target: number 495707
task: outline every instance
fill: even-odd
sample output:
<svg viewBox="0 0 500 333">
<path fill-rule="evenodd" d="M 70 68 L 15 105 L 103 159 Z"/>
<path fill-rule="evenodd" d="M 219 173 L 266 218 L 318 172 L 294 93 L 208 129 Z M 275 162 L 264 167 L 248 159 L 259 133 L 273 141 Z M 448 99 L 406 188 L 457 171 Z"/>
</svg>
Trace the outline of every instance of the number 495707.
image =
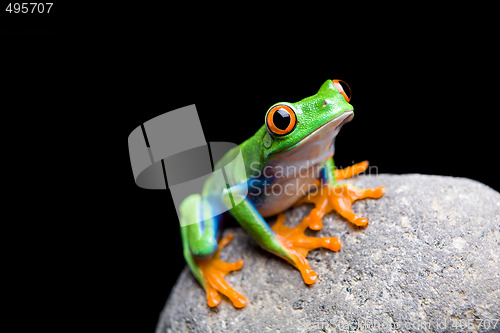
<svg viewBox="0 0 500 333">
<path fill-rule="evenodd" d="M 50 10 L 53 4 L 54 3 L 8 3 L 7 7 L 4 11 L 11 13 L 50 13 Z"/>
</svg>

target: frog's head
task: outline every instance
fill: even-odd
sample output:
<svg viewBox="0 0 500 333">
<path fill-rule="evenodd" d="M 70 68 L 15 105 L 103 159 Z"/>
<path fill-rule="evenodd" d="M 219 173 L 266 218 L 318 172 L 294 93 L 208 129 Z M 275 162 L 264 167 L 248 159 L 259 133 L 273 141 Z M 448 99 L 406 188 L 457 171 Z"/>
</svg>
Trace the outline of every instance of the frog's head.
<svg viewBox="0 0 500 333">
<path fill-rule="evenodd" d="M 343 124 L 351 120 L 354 114 L 353 108 L 348 102 L 350 98 L 345 93 L 339 80 L 327 80 L 321 87 L 315 95 L 306 98 L 296 103 L 289 103 L 285 102 L 274 104 L 268 111 L 265 118 L 266 126 L 266 132 L 263 137 L 263 144 L 266 156 L 277 155 L 292 150 L 297 147 L 308 146 L 312 144 L 316 146 L 321 145 L 327 148 L 332 144 L 335 137 Z"/>
</svg>

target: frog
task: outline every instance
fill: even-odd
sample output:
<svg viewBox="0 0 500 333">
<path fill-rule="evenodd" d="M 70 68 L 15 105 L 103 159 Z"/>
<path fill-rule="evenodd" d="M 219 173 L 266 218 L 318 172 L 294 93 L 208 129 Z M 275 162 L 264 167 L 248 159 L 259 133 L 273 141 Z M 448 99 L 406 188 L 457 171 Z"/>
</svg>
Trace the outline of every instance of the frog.
<svg viewBox="0 0 500 333">
<path fill-rule="evenodd" d="M 234 185 L 230 187 L 221 186 L 210 177 L 206 180 L 201 194 L 191 194 L 183 200 L 180 206 L 181 232 L 184 257 L 191 271 L 205 292 L 208 307 L 219 306 L 223 294 L 237 309 L 247 306 L 247 298 L 235 290 L 226 280 L 227 274 L 242 269 L 244 261 L 226 262 L 220 258 L 221 251 L 233 240 L 235 234 L 230 232 L 222 238 L 222 222 L 229 214 L 265 250 L 284 259 L 299 271 L 305 284 L 310 285 L 317 281 L 318 275 L 311 267 L 306 257 L 312 249 L 325 248 L 332 251 L 339 251 L 342 245 L 337 237 L 314 237 L 305 235 L 306 229 L 321 230 L 323 226 L 322 219 L 328 213 L 335 212 L 348 222 L 359 227 L 366 227 L 370 220 L 359 216 L 352 211 L 352 205 L 357 200 L 369 198 L 378 199 L 385 193 L 385 186 L 363 189 L 337 181 L 356 176 L 365 171 L 369 165 L 366 160 L 341 169 L 336 168 L 334 161 L 334 142 L 342 126 L 353 119 L 354 109 L 346 92 L 343 87 L 348 86 L 343 80 L 328 80 L 324 82 L 316 93 L 297 102 L 279 102 L 271 105 L 265 114 L 264 123 L 253 136 L 229 151 L 215 164 L 214 170 L 228 164 L 237 152 L 242 154 L 245 170 L 226 168 L 226 175 Z M 298 225 L 291 227 L 285 223 L 287 209 L 311 203 L 314 207 Z M 199 212 L 224 204 L 228 209 L 220 214 L 199 220 Z M 274 223 L 268 221 L 275 217 Z"/>
</svg>

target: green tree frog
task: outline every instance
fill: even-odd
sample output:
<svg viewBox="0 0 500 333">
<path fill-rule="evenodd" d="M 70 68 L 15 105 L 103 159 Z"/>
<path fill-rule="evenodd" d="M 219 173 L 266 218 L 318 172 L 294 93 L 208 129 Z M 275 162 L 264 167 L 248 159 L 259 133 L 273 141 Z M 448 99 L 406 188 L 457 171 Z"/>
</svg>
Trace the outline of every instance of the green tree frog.
<svg viewBox="0 0 500 333">
<path fill-rule="evenodd" d="M 245 297 L 233 289 L 224 279 L 227 274 L 242 267 L 243 260 L 233 263 L 224 262 L 219 257 L 220 252 L 234 237 L 230 234 L 220 239 L 220 226 L 223 214 L 194 223 L 200 211 L 212 205 L 224 204 L 232 209 L 228 211 L 238 222 L 264 249 L 283 258 L 299 270 L 306 284 L 313 284 L 318 277 L 305 258 L 310 250 L 321 247 L 336 251 L 340 250 L 341 245 L 337 237 L 311 237 L 304 234 L 307 228 L 319 231 L 322 227 L 322 217 L 333 210 L 350 222 L 358 226 L 366 226 L 369 220 L 352 213 L 351 206 L 355 200 L 366 198 L 380 198 L 384 192 L 384 187 L 360 189 L 348 184 L 338 184 L 337 180 L 351 177 L 365 170 L 369 166 L 366 161 L 341 170 L 335 169 L 333 158 L 334 150 L 334 140 L 342 125 L 354 118 L 353 108 L 339 80 L 326 80 L 315 95 L 294 103 L 282 102 L 272 105 L 266 113 L 264 124 L 255 134 L 237 147 L 243 156 L 246 174 L 234 170 L 227 175 L 233 180 L 232 184 L 241 183 L 248 190 L 244 192 L 237 186 L 222 188 L 208 177 L 201 194 L 191 194 L 180 205 L 181 219 L 181 230 L 184 256 L 192 272 L 206 292 L 207 302 L 210 307 L 218 306 L 221 299 L 220 294 L 224 295 L 238 308 L 244 307 L 247 302 Z M 315 207 L 299 225 L 291 228 L 284 225 L 286 208 L 306 202 L 313 203 Z M 224 165 L 231 157 L 234 152 L 229 151 L 216 165 Z M 277 219 L 270 227 L 264 218 L 276 215 Z M 239 204 L 232 206 L 230 201 L 239 198 Z"/>
</svg>

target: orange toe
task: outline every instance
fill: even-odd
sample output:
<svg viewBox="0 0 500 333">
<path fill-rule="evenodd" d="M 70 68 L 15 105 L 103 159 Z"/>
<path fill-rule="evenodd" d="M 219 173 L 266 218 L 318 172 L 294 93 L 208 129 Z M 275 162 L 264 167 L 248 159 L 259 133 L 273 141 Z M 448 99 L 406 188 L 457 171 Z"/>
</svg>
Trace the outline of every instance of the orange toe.
<svg viewBox="0 0 500 333">
<path fill-rule="evenodd" d="M 218 248 L 211 258 L 205 259 L 196 258 L 196 262 L 202 274 L 205 281 L 205 286 L 208 306 L 213 307 L 217 306 L 220 302 L 221 298 L 219 292 L 229 298 L 229 299 L 235 307 L 240 308 L 244 307 L 247 303 L 246 298 L 234 290 L 225 280 L 225 276 L 231 272 L 240 269 L 243 265 L 243 260 L 240 260 L 234 263 L 223 262 L 220 258 L 220 251 L 233 239 L 234 235 L 231 233 L 219 241 Z"/>
<path fill-rule="evenodd" d="M 352 223 L 358 226 L 366 226 L 369 222 L 368 218 L 361 217 L 352 212 L 352 204 L 357 200 L 368 198 L 378 199 L 385 193 L 385 187 L 381 186 L 377 188 L 364 189 L 359 189 L 349 184 L 339 185 L 334 185 L 326 184 L 318 190 L 309 194 L 298 202 L 314 203 L 315 207 L 304 220 L 308 223 L 309 227 L 314 230 L 319 230 L 322 226 L 322 218 L 328 213 L 333 210 L 337 212 L 343 217 Z"/>
<path fill-rule="evenodd" d="M 369 165 L 368 161 L 362 161 L 364 162 L 357 163 L 352 165 L 352 166 L 341 169 L 336 169 L 334 172 L 335 178 L 338 180 L 347 179 L 352 177 L 358 174 L 363 172 L 367 169 Z"/>
<path fill-rule="evenodd" d="M 280 214 L 272 228 L 275 233 L 277 238 L 289 255 L 289 258 L 285 258 L 300 271 L 304 281 L 307 284 L 313 284 L 317 279 L 317 274 L 310 266 L 306 258 L 307 254 L 312 250 L 320 247 L 327 248 L 333 251 L 338 251 L 341 247 L 337 237 L 310 237 L 303 234 L 309 225 L 309 221 L 305 220 L 295 227 L 290 228 L 284 225 L 285 218 L 285 214 Z"/>
</svg>

